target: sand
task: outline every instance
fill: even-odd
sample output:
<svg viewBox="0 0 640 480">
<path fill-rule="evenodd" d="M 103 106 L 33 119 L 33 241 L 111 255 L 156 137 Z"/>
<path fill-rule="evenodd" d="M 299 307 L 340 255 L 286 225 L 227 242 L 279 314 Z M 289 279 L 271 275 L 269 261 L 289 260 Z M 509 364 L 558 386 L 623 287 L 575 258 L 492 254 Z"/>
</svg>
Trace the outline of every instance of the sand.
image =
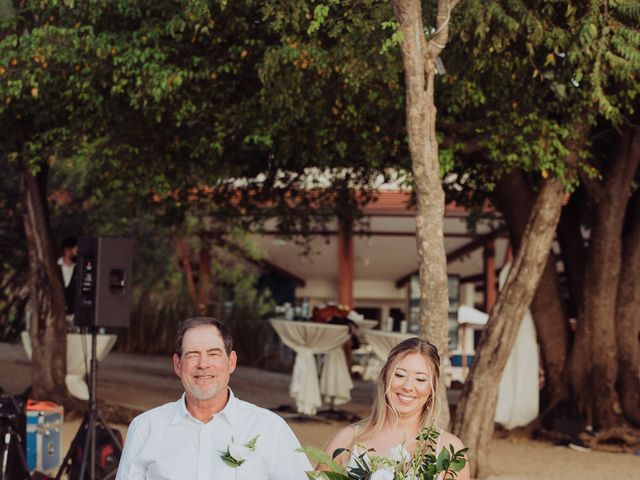
<svg viewBox="0 0 640 480">
<path fill-rule="evenodd" d="M 590 451 L 584 452 L 518 437 L 511 437 L 504 439 L 494 439 L 490 446 L 491 474 L 487 480 L 557 479 L 562 480 L 599 479 L 640 479 L 640 456 L 629 454 L 616 454 Z M 98 398 L 106 402 L 143 410 L 175 400 L 183 391 L 173 371 L 170 357 L 111 353 L 100 366 L 98 377 Z M 294 404 L 288 394 L 289 375 L 240 366 L 232 376 L 231 386 L 238 397 L 267 408 L 275 409 L 280 406 Z M 8 393 L 19 393 L 30 384 L 30 364 L 20 344 L 0 344 L 0 386 Z M 282 414 L 285 418 L 303 445 L 322 446 L 346 422 L 328 421 L 298 421 L 293 414 Z M 350 412 L 361 416 L 367 413 L 373 387 L 370 382 L 355 381 L 352 402 L 342 407 Z M 65 421 L 62 433 L 62 451 L 66 452 L 80 421 Z M 118 425 L 119 429 L 126 435 L 126 425 Z"/>
</svg>

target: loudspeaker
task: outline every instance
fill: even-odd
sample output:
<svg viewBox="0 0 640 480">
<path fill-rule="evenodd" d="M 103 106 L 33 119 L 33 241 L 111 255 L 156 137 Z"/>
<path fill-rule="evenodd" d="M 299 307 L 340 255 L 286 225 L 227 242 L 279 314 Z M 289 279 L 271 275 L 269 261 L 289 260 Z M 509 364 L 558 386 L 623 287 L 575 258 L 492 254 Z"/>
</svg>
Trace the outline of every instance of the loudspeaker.
<svg viewBox="0 0 640 480">
<path fill-rule="evenodd" d="M 132 281 L 133 240 L 120 238 L 100 237 L 81 237 L 78 242 L 78 257 L 76 267 L 76 303 L 74 322 L 76 326 L 87 327 L 128 327 L 130 318 Z"/>
</svg>

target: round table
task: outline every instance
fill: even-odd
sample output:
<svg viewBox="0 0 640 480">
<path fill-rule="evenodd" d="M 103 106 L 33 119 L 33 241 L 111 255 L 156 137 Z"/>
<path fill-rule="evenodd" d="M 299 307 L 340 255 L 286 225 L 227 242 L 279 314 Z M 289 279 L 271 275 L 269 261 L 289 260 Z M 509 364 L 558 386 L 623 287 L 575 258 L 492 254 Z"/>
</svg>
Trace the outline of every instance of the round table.
<svg viewBox="0 0 640 480">
<path fill-rule="evenodd" d="M 350 337 L 348 326 L 312 322 L 271 319 L 270 323 L 283 343 L 296 352 L 290 387 L 290 395 L 295 399 L 297 412 L 306 415 L 315 415 L 318 408 L 322 405 L 321 394 L 331 399 L 334 405 L 347 403 L 351 398 L 350 392 L 353 386 L 343 351 L 341 347 Z M 318 376 L 314 354 L 326 354 L 320 382 Z"/>
<path fill-rule="evenodd" d="M 65 383 L 69 392 L 75 397 L 84 400 L 89 400 L 89 389 L 84 377 L 89 373 L 91 353 L 91 335 L 80 333 L 67 333 L 67 373 L 65 377 Z M 114 346 L 117 340 L 117 335 L 98 334 L 97 338 L 96 357 L 98 361 L 104 359 Z M 30 336 L 28 331 L 22 331 L 21 336 L 22 344 L 30 361 L 32 357 L 32 348 Z"/>
<path fill-rule="evenodd" d="M 417 336 L 414 334 L 395 332 L 390 332 L 378 330 L 369 330 L 365 332 L 365 338 L 378 358 L 384 362 L 386 361 L 391 350 L 399 343 L 405 340 Z"/>
</svg>

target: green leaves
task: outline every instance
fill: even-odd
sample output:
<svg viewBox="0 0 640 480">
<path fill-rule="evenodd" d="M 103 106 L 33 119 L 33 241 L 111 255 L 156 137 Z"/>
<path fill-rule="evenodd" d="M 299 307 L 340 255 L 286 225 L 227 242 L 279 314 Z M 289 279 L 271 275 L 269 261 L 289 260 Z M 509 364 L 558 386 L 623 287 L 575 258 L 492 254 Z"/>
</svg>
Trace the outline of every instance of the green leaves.
<svg viewBox="0 0 640 480">
<path fill-rule="evenodd" d="M 341 477 L 333 477 L 336 478 L 348 478 L 346 475 L 346 469 L 339 464 L 333 459 L 345 449 L 339 449 L 331 456 L 327 454 L 324 450 L 315 447 L 307 446 L 305 447 L 301 447 L 296 451 L 304 453 L 317 463 L 325 465 L 331 469 L 335 473 L 342 475 Z M 318 477 L 308 477 L 311 478 L 320 478 Z"/>
<path fill-rule="evenodd" d="M 592 23 L 585 23 L 582 27 L 579 33 L 579 38 L 581 43 L 583 47 L 590 47 L 592 43 L 596 38 L 598 34 L 598 30 L 596 25 Z"/>
</svg>

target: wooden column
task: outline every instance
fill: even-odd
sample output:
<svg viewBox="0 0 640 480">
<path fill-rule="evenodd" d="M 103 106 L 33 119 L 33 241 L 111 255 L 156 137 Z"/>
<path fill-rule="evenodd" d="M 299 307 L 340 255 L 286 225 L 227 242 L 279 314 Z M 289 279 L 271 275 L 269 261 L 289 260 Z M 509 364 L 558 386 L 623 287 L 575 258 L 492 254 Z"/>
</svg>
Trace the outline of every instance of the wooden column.
<svg viewBox="0 0 640 480">
<path fill-rule="evenodd" d="M 484 280 L 485 284 L 484 297 L 484 303 L 485 311 L 489 314 L 495 302 L 497 295 L 495 259 L 495 244 L 494 240 L 489 240 L 484 247 Z"/>
<path fill-rule="evenodd" d="M 338 303 L 350 309 L 354 307 L 353 294 L 354 258 L 353 230 L 351 221 L 344 222 L 339 222 L 338 239 Z"/>
</svg>

